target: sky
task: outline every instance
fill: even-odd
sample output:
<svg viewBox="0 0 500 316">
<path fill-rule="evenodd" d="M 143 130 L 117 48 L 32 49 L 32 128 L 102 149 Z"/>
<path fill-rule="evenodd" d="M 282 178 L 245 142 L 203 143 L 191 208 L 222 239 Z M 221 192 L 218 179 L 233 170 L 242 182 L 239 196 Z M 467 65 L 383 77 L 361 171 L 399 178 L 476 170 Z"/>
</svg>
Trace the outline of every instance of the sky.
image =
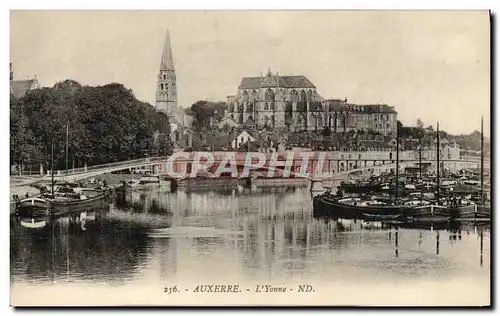
<svg viewBox="0 0 500 316">
<path fill-rule="evenodd" d="M 102 85 L 113 82 L 120 82 L 133 91 L 138 99 L 154 104 L 162 49 L 167 27 L 170 31 L 173 56 L 176 69 L 179 105 L 186 108 L 198 100 L 224 101 L 228 95 L 234 95 L 242 77 L 259 76 L 270 68 L 272 72 L 282 75 L 303 75 L 310 79 L 324 98 L 347 98 L 349 102 L 364 104 L 385 103 L 395 107 L 404 125 L 415 125 L 418 117 L 427 125 L 435 125 L 439 120 L 441 129 L 454 133 L 469 133 L 480 128 L 480 120 L 483 115 L 485 135 L 490 133 L 490 24 L 488 11 L 126 11 L 11 11 L 10 34 L 10 61 L 13 65 L 15 79 L 37 78 L 42 86 L 51 86 L 60 81 L 72 79 L 86 85 Z"/>
</svg>

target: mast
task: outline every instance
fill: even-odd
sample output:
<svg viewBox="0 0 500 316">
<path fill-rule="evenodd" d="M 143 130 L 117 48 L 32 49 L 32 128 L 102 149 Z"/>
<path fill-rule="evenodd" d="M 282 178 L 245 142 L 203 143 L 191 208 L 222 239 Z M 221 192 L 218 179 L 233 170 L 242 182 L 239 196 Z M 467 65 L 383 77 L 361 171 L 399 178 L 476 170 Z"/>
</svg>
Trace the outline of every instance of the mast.
<svg viewBox="0 0 500 316">
<path fill-rule="evenodd" d="M 52 197 L 54 197 L 54 135 L 52 135 L 51 146 L 51 189 Z"/>
<path fill-rule="evenodd" d="M 69 144 L 68 146 L 69 136 L 69 124 L 67 124 L 66 127 L 66 148 L 65 152 L 66 158 L 65 156 L 66 162 L 66 176 L 70 175 L 69 174 L 68 159 L 68 152 Z"/>
<path fill-rule="evenodd" d="M 421 183 L 423 184 L 422 171 L 422 136 L 423 138 L 422 134 L 419 139 L 419 175 Z M 422 204 L 423 197 L 422 190 L 420 190 L 420 201 Z"/>
<path fill-rule="evenodd" d="M 422 135 L 419 139 L 419 172 L 420 180 L 422 180 Z"/>
<path fill-rule="evenodd" d="M 399 127 L 397 123 L 396 134 L 396 172 L 395 170 L 396 176 L 396 183 L 395 188 L 396 192 L 395 197 L 395 204 L 397 204 L 399 187 Z"/>
<path fill-rule="evenodd" d="M 437 202 L 439 206 L 440 192 L 440 146 L 439 127 L 439 120 L 437 123 L 437 179 Z"/>
<path fill-rule="evenodd" d="M 481 204 L 484 205 L 484 159 L 484 145 L 483 126 L 483 117 L 481 117 L 481 159 L 480 176 L 481 196 Z"/>
</svg>

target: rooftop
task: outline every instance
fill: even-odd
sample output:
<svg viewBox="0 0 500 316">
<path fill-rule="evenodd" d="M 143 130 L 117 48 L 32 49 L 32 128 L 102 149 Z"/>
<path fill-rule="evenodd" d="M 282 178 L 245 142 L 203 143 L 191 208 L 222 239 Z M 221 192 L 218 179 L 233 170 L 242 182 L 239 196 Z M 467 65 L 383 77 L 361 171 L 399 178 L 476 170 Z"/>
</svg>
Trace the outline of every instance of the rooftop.
<svg viewBox="0 0 500 316">
<path fill-rule="evenodd" d="M 315 88 L 311 81 L 306 77 L 302 75 L 297 76 L 271 76 L 275 79 L 266 83 L 265 80 L 266 77 L 243 77 L 239 86 L 240 89 L 258 89 L 262 87 L 266 87 L 277 86 L 285 88 Z"/>
<path fill-rule="evenodd" d="M 14 80 L 10 81 L 10 86 L 11 92 L 15 98 L 20 98 L 24 96 L 29 90 L 38 85 L 38 83 L 37 79 L 30 79 L 26 80 Z"/>
</svg>

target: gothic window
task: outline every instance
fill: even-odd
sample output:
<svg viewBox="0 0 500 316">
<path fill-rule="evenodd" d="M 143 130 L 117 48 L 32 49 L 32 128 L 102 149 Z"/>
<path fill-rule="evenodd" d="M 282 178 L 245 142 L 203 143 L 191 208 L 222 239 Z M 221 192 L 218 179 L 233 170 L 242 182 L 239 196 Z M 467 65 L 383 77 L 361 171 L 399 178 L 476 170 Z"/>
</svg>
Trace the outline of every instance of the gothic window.
<svg viewBox="0 0 500 316">
<path fill-rule="evenodd" d="M 274 110 L 273 111 L 275 110 L 275 105 L 276 104 L 272 103 L 270 105 L 270 110 Z"/>
<path fill-rule="evenodd" d="M 252 100 L 258 100 L 258 92 L 255 90 L 253 90 L 252 93 Z"/>
<path fill-rule="evenodd" d="M 264 110 L 268 110 L 268 103 L 265 103 L 264 106 Z"/>
<path fill-rule="evenodd" d="M 267 89 L 266 93 L 265 94 L 265 100 L 268 101 L 273 101 L 275 100 L 275 96 L 274 92 L 270 89 Z"/>
<path fill-rule="evenodd" d="M 275 116 L 273 115 L 271 115 L 271 126 L 274 127 L 275 125 Z"/>
<path fill-rule="evenodd" d="M 291 90 L 290 95 L 290 100 L 293 102 L 297 102 L 298 100 L 298 92 L 295 90 Z"/>
<path fill-rule="evenodd" d="M 243 101 L 247 102 L 249 98 L 248 93 L 245 91 L 243 91 L 242 95 Z"/>
<path fill-rule="evenodd" d="M 307 98 L 306 93 L 304 90 L 301 90 L 300 99 L 300 101 L 306 101 Z"/>
<path fill-rule="evenodd" d="M 308 93 L 308 100 L 312 101 L 312 90 L 309 90 Z"/>
<path fill-rule="evenodd" d="M 164 86 L 162 82 L 160 85 L 160 90 L 163 90 L 164 88 Z"/>
<path fill-rule="evenodd" d="M 165 74 L 163 74 L 163 80 L 166 80 L 167 79 L 167 75 Z"/>
<path fill-rule="evenodd" d="M 317 118 L 317 125 L 318 127 L 322 127 L 323 123 L 323 121 L 321 115 L 318 115 Z"/>
<path fill-rule="evenodd" d="M 264 123 L 264 127 L 268 127 L 269 125 L 269 119 L 265 114 L 263 118 Z"/>
</svg>

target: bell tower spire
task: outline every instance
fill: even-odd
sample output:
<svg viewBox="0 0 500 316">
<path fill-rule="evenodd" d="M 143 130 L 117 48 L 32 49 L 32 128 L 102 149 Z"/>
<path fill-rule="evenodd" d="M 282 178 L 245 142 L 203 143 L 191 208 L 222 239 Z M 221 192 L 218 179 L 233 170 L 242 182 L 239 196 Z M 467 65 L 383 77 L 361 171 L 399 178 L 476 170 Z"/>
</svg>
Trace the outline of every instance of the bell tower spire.
<svg viewBox="0 0 500 316">
<path fill-rule="evenodd" d="M 161 62 L 158 77 L 156 99 L 156 107 L 170 116 L 177 106 L 177 93 L 175 69 L 174 65 L 170 39 L 170 34 L 167 28 L 161 59 Z"/>
<path fill-rule="evenodd" d="M 170 70 L 175 71 L 172 52 L 171 48 L 170 37 L 169 29 L 167 29 L 166 34 L 163 50 L 161 62 L 161 69 L 164 70 Z"/>
</svg>

